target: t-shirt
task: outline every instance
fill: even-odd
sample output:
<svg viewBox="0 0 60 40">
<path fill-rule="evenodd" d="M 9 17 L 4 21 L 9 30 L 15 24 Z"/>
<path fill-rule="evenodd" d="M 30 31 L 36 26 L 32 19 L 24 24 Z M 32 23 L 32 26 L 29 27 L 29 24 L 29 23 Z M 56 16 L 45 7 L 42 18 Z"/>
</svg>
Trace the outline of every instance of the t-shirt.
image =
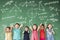
<svg viewBox="0 0 60 40">
<path fill-rule="evenodd" d="M 20 39 L 20 29 L 18 28 L 14 28 L 13 31 L 13 39 Z"/>
<path fill-rule="evenodd" d="M 12 40 L 12 32 L 8 32 L 10 33 L 5 33 L 5 40 Z"/>
<path fill-rule="evenodd" d="M 45 38 L 45 33 L 44 29 L 41 29 L 40 32 L 40 38 Z"/>
<path fill-rule="evenodd" d="M 24 33 L 24 40 L 29 40 L 29 34 L 26 30 Z"/>
</svg>

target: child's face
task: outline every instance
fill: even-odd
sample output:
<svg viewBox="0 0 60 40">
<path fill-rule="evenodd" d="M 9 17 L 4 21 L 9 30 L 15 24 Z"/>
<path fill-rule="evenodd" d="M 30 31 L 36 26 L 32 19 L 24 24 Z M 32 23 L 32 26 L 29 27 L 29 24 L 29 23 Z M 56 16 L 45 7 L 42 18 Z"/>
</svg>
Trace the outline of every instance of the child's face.
<svg viewBox="0 0 60 40">
<path fill-rule="evenodd" d="M 8 28 L 6 28 L 6 31 L 9 32 L 11 30 Z"/>
<path fill-rule="evenodd" d="M 16 23 L 15 28 L 19 28 L 19 25 L 17 24 Z"/>
<path fill-rule="evenodd" d="M 51 29 L 52 27 L 51 23 L 50 25 L 49 23 L 48 28 Z"/>
<path fill-rule="evenodd" d="M 36 25 L 33 25 L 33 29 L 36 30 L 37 29 Z"/>
<path fill-rule="evenodd" d="M 41 25 L 41 29 L 44 29 L 43 25 L 42 27 Z"/>
<path fill-rule="evenodd" d="M 26 26 L 25 31 L 28 31 L 28 28 Z"/>
</svg>

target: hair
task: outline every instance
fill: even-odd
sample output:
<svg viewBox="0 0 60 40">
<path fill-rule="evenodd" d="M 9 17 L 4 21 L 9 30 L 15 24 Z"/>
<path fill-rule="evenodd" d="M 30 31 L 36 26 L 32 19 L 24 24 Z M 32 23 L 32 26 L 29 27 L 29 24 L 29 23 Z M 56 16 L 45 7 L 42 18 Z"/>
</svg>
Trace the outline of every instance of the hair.
<svg viewBox="0 0 60 40">
<path fill-rule="evenodd" d="M 45 25 L 44 24 L 40 25 L 44 27 L 42 28 L 45 28 Z"/>
<path fill-rule="evenodd" d="M 36 31 L 38 27 L 36 24 L 32 24 L 36 26 Z"/>
<path fill-rule="evenodd" d="M 13 26 L 18 25 L 21 26 L 19 25 L 21 24 L 17 23 Z"/>
<path fill-rule="evenodd" d="M 32 24 L 36 26 L 38 25 L 34 24 Z"/>
<path fill-rule="evenodd" d="M 24 27 L 29 29 L 29 27 L 27 26 Z"/>
<path fill-rule="evenodd" d="M 11 29 L 8 25 L 8 27 L 5 28 L 8 28 L 10 30 Z"/>
<path fill-rule="evenodd" d="M 49 23 L 47 26 L 48 30 L 50 28 L 48 26 L 53 24 Z M 53 26 L 52 25 L 52 27 L 53 27 Z"/>
<path fill-rule="evenodd" d="M 43 27 L 46 25 L 42 24 Z"/>
</svg>

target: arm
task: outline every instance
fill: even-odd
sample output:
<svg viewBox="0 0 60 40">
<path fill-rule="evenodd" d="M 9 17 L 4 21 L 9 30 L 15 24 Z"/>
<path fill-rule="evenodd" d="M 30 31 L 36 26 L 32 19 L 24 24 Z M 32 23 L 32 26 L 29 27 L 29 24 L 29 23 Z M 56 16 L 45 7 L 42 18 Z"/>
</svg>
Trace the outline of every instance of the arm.
<svg viewBox="0 0 60 40">
<path fill-rule="evenodd" d="M 44 30 L 45 31 L 47 27 L 45 25 Z"/>
<path fill-rule="evenodd" d="M 45 30 L 47 28 L 47 24 L 45 24 Z"/>
<path fill-rule="evenodd" d="M 52 28 L 52 33 L 55 34 L 54 30 Z"/>
<path fill-rule="evenodd" d="M 23 24 L 21 24 L 19 28 L 19 29 L 23 27 Z"/>
<path fill-rule="evenodd" d="M 10 26 L 11 30 L 14 28 L 14 25 L 12 25 Z"/>
<path fill-rule="evenodd" d="M 10 28 L 10 32 L 11 32 L 13 28 L 11 26 Z"/>
<path fill-rule="evenodd" d="M 10 29 L 14 28 L 14 25 L 9 26 L 12 28 Z"/>
<path fill-rule="evenodd" d="M 4 32 L 6 32 L 6 28 L 4 28 Z"/>
<path fill-rule="evenodd" d="M 39 30 L 42 24 L 42 22 L 38 27 L 37 32 Z"/>
<path fill-rule="evenodd" d="M 14 25 L 12 25 L 10 26 L 10 30 L 11 32 L 14 27 Z"/>
<path fill-rule="evenodd" d="M 37 31 L 39 31 L 40 27 L 41 26 L 38 26 Z"/>
<path fill-rule="evenodd" d="M 29 27 L 32 31 L 33 30 L 31 26 Z"/>
<path fill-rule="evenodd" d="M 48 26 L 45 26 L 45 30 L 47 27 Z"/>
<path fill-rule="evenodd" d="M 50 30 L 47 29 L 47 34 L 48 32 L 51 36 L 52 33 L 48 31 Z"/>
</svg>

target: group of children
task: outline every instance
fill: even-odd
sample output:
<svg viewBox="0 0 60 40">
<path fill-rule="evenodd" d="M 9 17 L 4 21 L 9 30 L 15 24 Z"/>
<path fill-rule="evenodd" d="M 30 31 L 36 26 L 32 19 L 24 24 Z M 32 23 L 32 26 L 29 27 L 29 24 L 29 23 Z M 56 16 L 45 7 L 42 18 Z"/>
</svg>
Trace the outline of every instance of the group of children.
<svg viewBox="0 0 60 40">
<path fill-rule="evenodd" d="M 44 24 L 40 24 L 38 27 L 36 24 L 32 24 L 34 25 L 31 27 L 26 26 L 25 28 L 23 40 L 54 40 L 54 35 L 53 37 L 54 31 L 52 25 L 53 24 L 48 24 L 46 28 Z M 21 29 L 23 25 L 21 25 L 18 23 L 17 22 L 14 26 L 10 27 L 6 27 L 5 30 L 5 40 L 21 40 L 21 36 L 20 35 L 21 31 L 20 27 Z M 28 31 L 29 31 L 30 28 L 32 32 L 30 33 L 32 33 L 30 37 L 29 33 L 30 34 Z M 38 32 L 39 34 L 41 36 L 38 36 Z M 40 32 L 39 33 L 39 31 L 40 31 Z"/>
</svg>

